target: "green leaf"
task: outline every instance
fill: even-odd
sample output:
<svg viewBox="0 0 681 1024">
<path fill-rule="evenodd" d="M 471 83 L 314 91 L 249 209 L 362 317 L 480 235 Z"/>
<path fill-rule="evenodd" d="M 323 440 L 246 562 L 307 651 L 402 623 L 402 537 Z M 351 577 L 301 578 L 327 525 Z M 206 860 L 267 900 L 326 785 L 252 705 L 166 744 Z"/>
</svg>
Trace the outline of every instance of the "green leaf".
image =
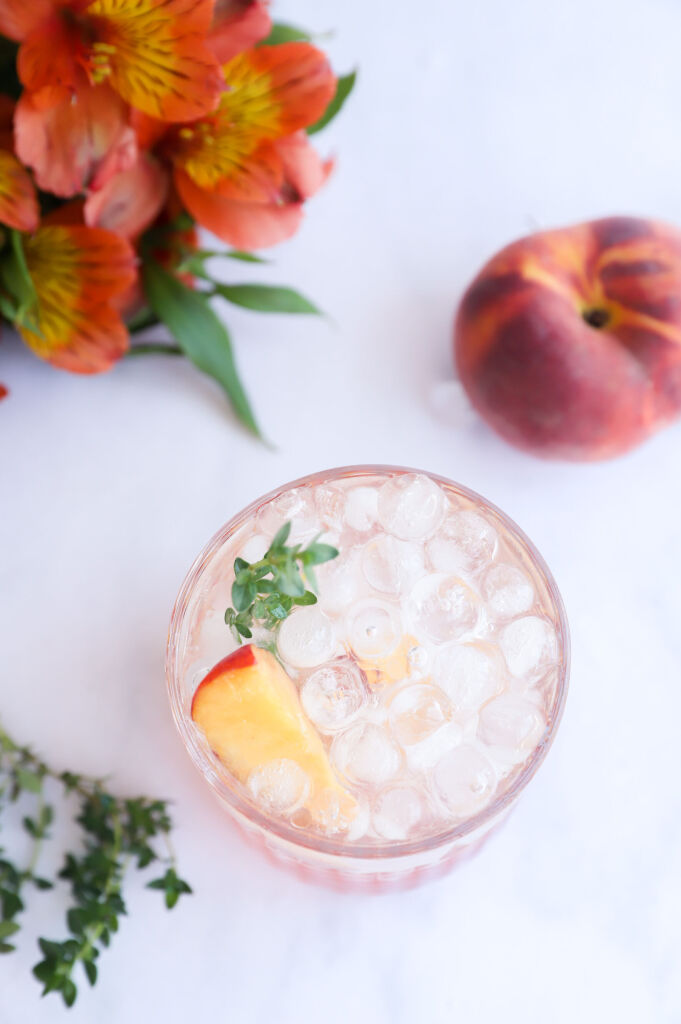
<svg viewBox="0 0 681 1024">
<path fill-rule="evenodd" d="M 322 564 L 337 557 L 339 553 L 337 549 L 331 545 L 323 543 L 313 543 L 307 549 L 307 554 L 311 556 L 310 560 L 310 564 Z"/>
<path fill-rule="evenodd" d="M 16 947 L 10 943 L 0 942 L 0 954 L 9 953 L 15 951 Z"/>
<path fill-rule="evenodd" d="M 50 880 L 37 876 L 33 876 L 32 879 L 33 884 L 35 885 L 37 889 L 45 891 L 54 888 L 54 884 Z"/>
<path fill-rule="evenodd" d="M 346 75 L 338 78 L 335 94 L 322 117 L 315 123 L 307 128 L 308 135 L 314 134 L 320 131 L 324 128 L 335 118 L 342 108 L 353 89 L 355 85 L 358 72 L 354 71 Z"/>
<path fill-rule="evenodd" d="M 34 966 L 32 972 L 36 978 L 44 983 L 51 979 L 55 972 L 56 962 L 53 960 L 45 959 Z"/>
<path fill-rule="evenodd" d="M 306 591 L 303 595 L 294 599 L 294 604 L 301 606 L 313 605 L 317 603 L 317 598 L 315 594 L 311 591 Z"/>
<path fill-rule="evenodd" d="M 40 793 L 42 786 L 42 778 L 39 774 L 23 768 L 18 768 L 16 772 L 17 780 L 20 786 L 23 790 L 35 793 Z"/>
<path fill-rule="evenodd" d="M 287 521 L 276 533 L 270 545 L 269 552 L 277 548 L 284 546 L 290 534 L 292 526 L 291 522 Z"/>
<path fill-rule="evenodd" d="M 12 296 L 19 302 L 20 306 L 27 308 L 34 306 L 37 302 L 37 295 L 34 283 L 31 277 L 26 260 L 21 233 L 15 230 L 10 230 L 12 257 L 6 260 L 3 266 L 3 278 Z"/>
<path fill-rule="evenodd" d="M 223 253 L 217 253 L 217 255 L 224 256 L 231 259 L 243 262 L 257 264 L 268 264 L 270 261 L 251 252 L 240 250 L 231 250 Z"/>
<path fill-rule="evenodd" d="M 255 284 L 245 284 L 229 285 L 217 283 L 214 292 L 235 305 L 255 311 L 267 313 L 323 315 L 317 307 L 302 295 L 293 289 L 286 287 Z"/>
<path fill-rule="evenodd" d="M 246 611 L 255 597 L 255 590 L 252 584 L 243 585 L 235 582 L 232 587 L 232 599 L 235 609 L 239 612 Z"/>
<path fill-rule="evenodd" d="M 86 925 L 89 923 L 87 914 L 82 909 L 73 907 L 67 913 L 67 924 L 70 931 L 77 936 L 81 936 L 84 932 Z"/>
<path fill-rule="evenodd" d="M 9 918 L 13 917 L 25 908 L 22 900 L 17 894 L 6 889 L 0 891 L 0 902 L 2 909 L 2 918 Z"/>
<path fill-rule="evenodd" d="M 88 980 L 91 986 L 95 985 L 97 978 L 97 965 L 91 960 L 83 960 L 83 966 Z"/>
<path fill-rule="evenodd" d="M 261 435 L 249 402 L 238 375 L 233 355 L 230 337 L 226 329 L 202 294 L 193 290 L 152 261 L 146 261 L 142 267 L 143 284 L 147 298 L 154 312 L 166 325 L 191 361 L 201 370 L 216 380 L 223 388 L 241 422 L 257 437 Z"/>
<path fill-rule="evenodd" d="M 22 824 L 24 828 L 32 837 L 36 839 L 40 837 L 40 832 L 36 823 L 35 820 L 25 816 L 22 820 Z"/>
<path fill-rule="evenodd" d="M 310 41 L 311 37 L 307 32 L 294 26 L 282 23 L 273 23 L 270 33 L 260 44 L 270 46 L 295 41 Z"/>
<path fill-rule="evenodd" d="M 15 303 L 11 301 L 8 297 L 0 294 L 0 314 L 9 322 L 13 324 L 18 317 L 18 309 Z"/>
<path fill-rule="evenodd" d="M 8 920 L 0 921 L 0 941 L 10 937 L 20 930 L 20 925 L 14 921 Z"/>
<path fill-rule="evenodd" d="M 39 938 L 38 942 L 41 950 L 46 959 L 57 960 L 61 959 L 62 955 L 62 944 L 51 940 L 47 940 L 43 938 Z"/>
<path fill-rule="evenodd" d="M 77 996 L 77 989 L 75 983 L 69 978 L 65 978 L 62 989 L 62 997 L 67 1007 L 71 1007 L 74 1003 Z"/>
</svg>

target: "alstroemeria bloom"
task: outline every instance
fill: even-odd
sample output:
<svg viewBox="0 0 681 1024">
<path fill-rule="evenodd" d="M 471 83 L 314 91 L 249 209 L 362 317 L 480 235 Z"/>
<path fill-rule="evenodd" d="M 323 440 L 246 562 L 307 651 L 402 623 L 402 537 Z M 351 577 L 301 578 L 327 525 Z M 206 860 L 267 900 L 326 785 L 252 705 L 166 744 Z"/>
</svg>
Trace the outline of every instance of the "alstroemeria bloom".
<svg viewBox="0 0 681 1024">
<path fill-rule="evenodd" d="M 214 0 L 135 0 L 134 4 L 113 0 L 0 0 L 0 32 L 20 41 L 18 71 L 25 90 L 17 106 L 15 122 L 17 156 L 34 170 L 40 188 L 68 198 L 87 188 L 98 188 L 110 175 L 130 169 L 137 159 L 135 135 L 128 126 L 128 105 L 168 122 L 186 121 L 214 109 L 223 85 L 218 61 L 205 42 L 214 13 Z"/>
<path fill-rule="evenodd" d="M 277 243 L 295 232 L 302 214 L 302 202 L 313 190 L 299 186 L 311 183 L 310 165 L 316 162 L 318 185 L 324 178 L 324 169 L 300 131 L 321 117 L 335 93 L 336 81 L 324 53 L 307 43 L 291 43 L 274 46 L 264 46 L 239 55 L 222 68 L 227 87 L 215 112 L 191 124 L 171 129 L 162 146 L 174 164 L 174 183 L 182 201 L 199 222 L 225 241 L 243 248 L 257 248 Z"/>
<path fill-rule="evenodd" d="M 37 294 L 37 303 L 33 313 L 36 331 L 25 325 L 16 325 L 25 342 L 36 354 L 59 368 L 79 373 L 97 373 L 108 369 L 128 350 L 129 336 L 115 305 L 116 297 L 128 289 L 135 279 L 135 254 L 127 242 L 110 231 L 66 224 L 46 224 L 23 240 L 26 263 Z"/>
<path fill-rule="evenodd" d="M 218 63 L 206 44 L 214 13 L 214 0 L 136 0 L 127 3 L 120 0 L 0 0 L 0 32 L 21 43 L 18 58 L 18 72 L 23 85 L 31 92 L 51 90 L 41 98 L 43 103 L 50 103 L 61 90 L 70 92 L 80 85 L 82 71 L 93 85 L 106 81 L 126 102 L 151 115 L 169 121 L 181 121 L 202 115 L 216 106 L 221 86 Z"/>
</svg>

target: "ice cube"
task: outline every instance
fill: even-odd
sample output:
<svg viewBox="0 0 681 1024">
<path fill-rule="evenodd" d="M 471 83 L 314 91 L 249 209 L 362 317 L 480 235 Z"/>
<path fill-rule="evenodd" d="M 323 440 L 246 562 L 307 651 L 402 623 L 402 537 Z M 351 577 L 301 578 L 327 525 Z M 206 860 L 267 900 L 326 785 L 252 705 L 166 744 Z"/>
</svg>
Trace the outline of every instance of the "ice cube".
<svg viewBox="0 0 681 1024">
<path fill-rule="evenodd" d="M 306 773 L 294 760 L 281 758 L 266 763 L 253 770 L 247 778 L 247 789 L 265 811 L 276 814 L 291 814 L 304 803 L 310 793 L 310 780 Z"/>
<path fill-rule="evenodd" d="M 340 532 L 344 524 L 344 518 L 346 498 L 345 492 L 339 487 L 329 484 L 322 484 L 315 487 L 314 498 L 317 512 L 320 522 L 324 528 Z"/>
<path fill-rule="evenodd" d="M 201 655 L 201 659 L 209 664 L 209 669 L 239 646 L 225 622 L 224 614 L 229 602 L 227 601 L 224 607 L 207 609 L 201 620 L 201 624 L 197 644 L 197 648 Z"/>
<path fill-rule="evenodd" d="M 427 575 L 418 582 L 412 590 L 407 604 L 409 620 L 417 636 L 438 644 L 458 639 L 473 631 L 478 623 L 479 613 L 479 603 L 474 593 L 460 578 L 441 573 Z"/>
<path fill-rule="evenodd" d="M 404 474 L 390 479 L 383 484 L 378 495 L 378 513 L 380 522 L 388 532 L 403 540 L 416 540 L 424 538 L 433 533 L 441 523 L 445 513 L 446 501 L 445 495 L 441 488 L 427 476 L 418 474 Z"/>
<path fill-rule="evenodd" d="M 448 721 L 438 729 L 420 741 L 404 748 L 407 764 L 412 771 L 417 773 L 430 772 L 435 764 L 449 751 L 460 745 L 464 739 L 464 732 L 461 725 L 454 721 Z"/>
<path fill-rule="evenodd" d="M 342 614 L 364 594 L 369 592 L 361 572 L 361 556 L 359 550 L 351 549 L 347 552 L 341 551 L 339 557 L 323 564 L 316 569 L 318 584 L 318 601 L 321 608 L 327 613 L 333 615 Z"/>
<path fill-rule="evenodd" d="M 467 509 L 451 512 L 445 520 L 437 534 L 428 541 L 426 548 L 429 564 L 435 571 L 468 575 L 474 575 L 487 565 L 494 557 L 497 546 L 497 532 L 489 522 L 477 513 Z"/>
<path fill-rule="evenodd" d="M 365 578 L 374 589 L 387 594 L 399 595 L 407 591 L 425 572 L 423 548 L 412 542 L 399 540 L 390 535 L 382 534 L 369 541 L 362 550 L 362 566 Z"/>
<path fill-rule="evenodd" d="M 421 796 L 416 789 L 404 785 L 393 787 L 382 792 L 377 798 L 374 811 L 373 822 L 375 830 L 381 837 L 391 840 L 404 840 L 420 821 L 423 815 L 423 804 Z"/>
<path fill-rule="evenodd" d="M 462 727 L 451 720 L 451 710 L 447 698 L 439 688 L 426 683 L 408 685 L 399 690 L 391 702 L 389 712 L 389 719 L 392 731 L 405 753 L 409 767 L 416 772 L 427 771 L 449 750 L 458 745 L 462 739 Z"/>
<path fill-rule="evenodd" d="M 444 690 L 457 714 L 464 715 L 477 712 L 483 704 L 502 690 L 504 686 L 504 667 L 497 653 L 495 658 L 490 649 L 472 644 L 451 644 L 440 649 L 436 657 L 433 673 L 433 681 Z"/>
<path fill-rule="evenodd" d="M 300 694 L 303 707 L 308 717 L 321 732 L 332 733 L 344 728 L 356 717 L 366 698 L 366 692 L 361 674 L 354 662 L 347 658 L 340 658 L 314 671 L 304 682 Z"/>
<path fill-rule="evenodd" d="M 350 823 L 346 833 L 346 838 L 351 841 L 357 841 L 363 838 L 369 830 L 371 822 L 371 810 L 368 800 L 362 797 L 357 797 L 357 810 L 354 818 Z"/>
<path fill-rule="evenodd" d="M 483 743 L 488 747 L 492 757 L 498 754 L 501 760 L 519 763 L 525 760 L 529 754 L 536 746 L 544 731 L 546 724 L 542 709 L 537 705 L 515 694 L 501 694 L 485 706 L 480 714 L 478 734 Z"/>
<path fill-rule="evenodd" d="M 404 747 L 416 744 L 427 738 L 444 725 L 450 716 L 449 704 L 444 694 L 437 687 L 424 683 L 417 683 L 399 689 L 390 703 L 389 712 L 389 719 L 392 731 L 399 743 Z"/>
<path fill-rule="evenodd" d="M 295 668 L 310 668 L 315 667 L 332 658 L 335 653 L 337 640 L 335 628 L 332 622 L 317 605 L 296 608 L 280 625 L 277 636 L 277 645 L 279 653 L 284 662 Z"/>
<path fill-rule="evenodd" d="M 373 527 L 378 518 L 378 492 L 374 487 L 360 486 L 349 490 L 346 497 L 345 514 L 345 523 L 352 529 L 360 533 L 366 533 Z"/>
<path fill-rule="evenodd" d="M 489 610 L 495 618 L 502 619 L 511 618 L 529 610 L 534 600 L 534 587 L 529 578 L 520 570 L 513 566 L 505 564 L 498 564 L 491 567 L 485 574 L 482 584 L 482 592 Z"/>
<path fill-rule="evenodd" d="M 430 649 L 420 644 L 415 644 L 408 649 L 407 656 L 408 675 L 411 680 L 417 680 L 424 679 L 427 675 L 431 667 L 432 657 Z"/>
<path fill-rule="evenodd" d="M 285 522 L 290 521 L 292 525 L 287 543 L 305 543 L 311 540 L 322 528 L 316 509 L 313 495 L 304 488 L 295 488 L 283 492 L 259 509 L 257 516 L 258 531 L 268 537 L 268 543 Z"/>
<path fill-rule="evenodd" d="M 388 655 L 395 649 L 402 633 L 401 619 L 397 608 L 383 602 L 368 600 L 359 604 L 349 615 L 347 633 L 350 645 L 357 656 L 361 658 L 370 658 Z"/>
<path fill-rule="evenodd" d="M 349 779 L 361 784 L 372 785 L 381 785 L 394 777 L 399 770 L 401 762 L 400 754 L 385 728 L 371 722 L 356 722 L 345 731 L 337 735 L 332 746 L 332 760 L 340 772 Z"/>
<path fill-rule="evenodd" d="M 496 773 L 492 764 L 480 751 L 469 745 L 460 745 L 447 753 L 439 762 L 433 771 L 433 782 L 434 790 L 446 809 L 457 818 L 464 818 L 476 814 L 488 804 L 496 788 Z"/>
<path fill-rule="evenodd" d="M 510 672 L 517 677 L 535 677 L 557 657 L 557 640 L 555 630 L 552 624 L 545 620 L 536 616 L 527 616 L 515 620 L 504 627 L 500 636 L 500 646 Z"/>
<path fill-rule="evenodd" d="M 249 537 L 239 549 L 239 557 L 250 563 L 256 562 L 263 558 L 269 546 L 271 539 L 262 534 L 257 533 Z"/>
</svg>

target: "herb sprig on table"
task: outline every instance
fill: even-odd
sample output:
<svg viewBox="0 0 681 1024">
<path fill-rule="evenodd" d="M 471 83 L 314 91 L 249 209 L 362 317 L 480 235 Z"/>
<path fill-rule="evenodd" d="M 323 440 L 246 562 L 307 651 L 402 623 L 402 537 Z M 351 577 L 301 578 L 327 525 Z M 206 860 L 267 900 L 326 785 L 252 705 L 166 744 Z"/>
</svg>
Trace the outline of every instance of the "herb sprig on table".
<svg viewBox="0 0 681 1024">
<path fill-rule="evenodd" d="M 232 589 L 232 606 L 225 613 L 225 621 L 239 644 L 243 638 L 251 639 L 254 626 L 258 624 L 272 631 L 297 606 L 313 605 L 317 602 L 314 566 L 327 562 L 338 556 L 338 550 L 329 544 L 321 543 L 317 537 L 305 548 L 300 544 L 287 546 L 292 524 L 288 521 L 277 532 L 263 558 L 253 563 L 238 557 L 234 563 L 235 580 Z"/>
<path fill-rule="evenodd" d="M 165 801 L 144 798 L 124 799 L 112 795 L 101 780 L 68 772 L 55 772 L 28 747 L 18 745 L 0 725 L 0 818 L 10 803 L 32 803 L 32 810 L 23 817 L 23 828 L 30 838 L 32 848 L 24 866 L 14 862 L 0 846 L 0 953 L 10 953 L 16 948 L 10 940 L 20 931 L 19 917 L 32 890 L 52 889 L 55 882 L 38 874 L 38 861 L 57 811 L 63 807 L 47 802 L 46 791 L 50 785 L 65 799 L 72 798 L 80 808 L 76 820 L 82 832 L 80 848 L 67 853 L 58 877 L 69 883 L 72 901 L 65 918 L 70 935 L 62 941 L 38 939 L 42 957 L 32 971 L 43 986 L 43 995 L 51 991 L 60 992 L 67 1007 L 73 1005 L 77 995 L 76 975 L 79 963 L 91 986 L 97 981 L 99 955 L 118 929 L 119 919 L 126 911 L 122 889 L 130 868 L 144 869 L 154 862 L 164 862 L 166 871 L 146 887 L 163 891 L 167 908 L 173 908 L 182 893 L 191 893 L 190 886 L 177 875 L 169 835 L 172 826 Z M 160 854 L 155 845 L 162 839 L 166 849 Z"/>
</svg>

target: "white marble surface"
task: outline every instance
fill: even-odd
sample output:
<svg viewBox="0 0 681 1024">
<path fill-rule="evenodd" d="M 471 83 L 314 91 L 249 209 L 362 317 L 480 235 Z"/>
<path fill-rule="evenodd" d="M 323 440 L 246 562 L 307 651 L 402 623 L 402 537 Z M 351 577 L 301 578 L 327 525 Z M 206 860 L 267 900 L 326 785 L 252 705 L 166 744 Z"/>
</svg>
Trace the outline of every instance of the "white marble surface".
<svg viewBox="0 0 681 1024">
<path fill-rule="evenodd" d="M 82 992 L 69 1020 L 102 1024 L 217 1020 L 242 1024 L 467 1022 L 673 1024 L 681 1020 L 681 816 L 679 734 L 681 722 L 681 423 L 619 462 L 582 466 L 543 463 L 509 449 L 464 410 L 446 409 L 450 323 L 457 298 L 479 264 L 499 246 L 529 230 L 615 211 L 681 220 L 681 8 L 676 0 L 577 0 L 563 5 L 537 0 L 371 4 L 363 0 L 281 0 L 276 13 L 301 24 L 338 29 L 330 47 L 339 68 L 361 65 L 361 85 L 347 112 L 321 144 L 340 153 L 339 172 L 312 206 L 303 232 L 278 253 L 269 278 L 301 286 L 332 314 L 335 325 L 228 311 L 242 371 L 276 452 L 257 445 L 234 426 L 215 388 L 177 360 L 133 361 L 100 380 L 69 377 L 40 364 L 8 338 L 0 350 L 0 375 L 13 393 L 0 407 L 2 714 L 7 725 L 60 765 L 114 775 L 118 788 L 173 796 L 181 868 L 197 893 L 167 917 L 157 897 L 133 882 L 129 917 L 104 958 L 97 989 Z M 553 751 L 501 834 L 472 862 L 440 883 L 403 895 L 350 898 L 304 886 L 265 864 L 242 845 L 190 764 L 170 719 L 162 674 L 164 638 L 172 601 L 189 562 L 216 528 L 250 499 L 289 478 L 327 466 L 371 461 L 413 464 L 456 478 L 503 506 L 537 542 L 562 587 L 573 632 L 573 680 L 566 715 Z M 5 1024 L 41 1024 L 65 1017 L 56 997 L 41 1002 L 30 973 L 36 934 L 61 934 L 64 897 L 57 893 L 26 914 L 21 952 L 0 961 L 0 1020 Z"/>
</svg>

